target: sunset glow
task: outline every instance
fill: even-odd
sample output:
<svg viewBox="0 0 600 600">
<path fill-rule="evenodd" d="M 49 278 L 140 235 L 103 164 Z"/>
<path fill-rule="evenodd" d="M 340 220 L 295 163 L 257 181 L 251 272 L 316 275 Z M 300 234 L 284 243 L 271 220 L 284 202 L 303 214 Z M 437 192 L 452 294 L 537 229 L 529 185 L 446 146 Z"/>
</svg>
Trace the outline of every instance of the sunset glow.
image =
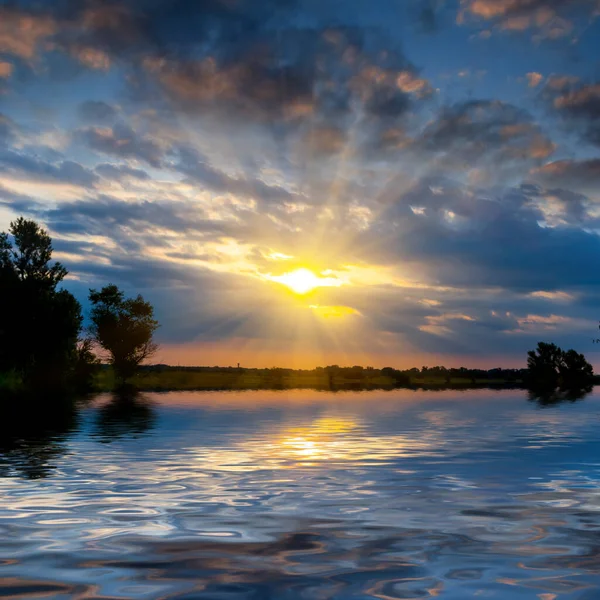
<svg viewBox="0 0 600 600">
<path fill-rule="evenodd" d="M 600 269 L 600 118 L 600 85 L 596 60 L 600 26 L 597 0 L 380 0 L 376 3 L 251 0 L 76 2 L 0 2 L 0 138 L 0 232 L 19 216 L 38 220 L 53 238 L 54 256 L 70 271 L 63 283 L 89 313 L 88 290 L 113 282 L 128 295 L 142 294 L 157 309 L 159 361 L 193 365 L 221 363 L 317 367 L 320 362 L 388 366 L 422 364 L 521 365 L 526 352 L 543 338 L 599 356 L 591 341 L 597 330 L 597 273 Z"/>
<path fill-rule="evenodd" d="M 339 287 L 344 283 L 340 280 L 333 277 L 321 277 L 316 275 L 310 270 L 306 268 L 300 268 L 280 276 L 269 276 L 268 279 L 282 284 L 286 286 L 295 293 L 300 295 L 304 295 L 319 287 Z"/>
</svg>

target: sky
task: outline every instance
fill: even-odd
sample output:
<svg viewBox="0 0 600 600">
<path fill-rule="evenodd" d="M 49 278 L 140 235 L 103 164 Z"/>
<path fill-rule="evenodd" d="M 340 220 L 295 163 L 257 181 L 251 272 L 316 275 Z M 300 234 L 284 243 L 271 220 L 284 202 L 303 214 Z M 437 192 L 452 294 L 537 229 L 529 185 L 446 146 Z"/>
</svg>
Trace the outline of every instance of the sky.
<svg viewBox="0 0 600 600">
<path fill-rule="evenodd" d="M 70 270 L 64 283 L 89 312 L 88 290 L 113 283 L 152 302 L 161 325 L 156 337 L 162 346 L 154 361 L 172 364 L 311 368 L 320 365 L 521 367 L 537 341 L 551 341 L 583 353 L 600 368 L 600 330 L 600 0 L 199 0 L 41 1 L 0 1 L 0 232 L 20 214 L 43 224 L 54 238 L 55 257 Z"/>
</svg>

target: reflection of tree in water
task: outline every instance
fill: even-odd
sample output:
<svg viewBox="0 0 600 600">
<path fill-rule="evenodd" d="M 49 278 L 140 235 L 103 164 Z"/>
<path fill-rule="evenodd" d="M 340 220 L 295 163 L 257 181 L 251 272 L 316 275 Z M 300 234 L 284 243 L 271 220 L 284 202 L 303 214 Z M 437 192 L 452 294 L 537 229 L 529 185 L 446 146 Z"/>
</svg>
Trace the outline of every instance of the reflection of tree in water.
<svg viewBox="0 0 600 600">
<path fill-rule="evenodd" d="M 543 407 L 555 405 L 568 402 L 575 402 L 583 399 L 593 391 L 593 385 L 584 387 L 571 389 L 551 389 L 547 388 L 533 389 L 528 390 L 528 400 L 534 402 Z"/>
<path fill-rule="evenodd" d="M 48 477 L 56 467 L 56 461 L 67 452 L 67 439 L 78 428 L 78 403 L 65 396 L 47 396 L 25 397 L 16 395 L 3 399 L 0 409 L 0 477 L 19 476 L 31 479 Z"/>
<path fill-rule="evenodd" d="M 156 418 L 155 412 L 150 402 L 142 395 L 134 391 L 123 391 L 114 393 L 113 397 L 109 403 L 99 408 L 95 425 L 95 434 L 105 443 L 124 436 L 135 437 L 142 435 L 153 428 Z"/>
</svg>

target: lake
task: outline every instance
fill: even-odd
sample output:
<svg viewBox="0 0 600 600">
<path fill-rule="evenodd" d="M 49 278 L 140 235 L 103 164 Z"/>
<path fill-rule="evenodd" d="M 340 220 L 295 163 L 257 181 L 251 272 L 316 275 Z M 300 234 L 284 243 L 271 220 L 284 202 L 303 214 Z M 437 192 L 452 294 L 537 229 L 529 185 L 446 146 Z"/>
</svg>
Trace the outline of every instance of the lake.
<svg viewBox="0 0 600 600">
<path fill-rule="evenodd" d="M 481 598 L 598 600 L 600 592 L 600 394 L 596 391 L 577 401 L 543 402 L 520 390 L 320 392 L 316 390 L 146 394 L 126 402 L 104 394 L 77 410 L 62 409 L 32 430 L 4 425 L 0 456 L 0 596 L 12 598 L 276 600 L 309 599 Z"/>
</svg>

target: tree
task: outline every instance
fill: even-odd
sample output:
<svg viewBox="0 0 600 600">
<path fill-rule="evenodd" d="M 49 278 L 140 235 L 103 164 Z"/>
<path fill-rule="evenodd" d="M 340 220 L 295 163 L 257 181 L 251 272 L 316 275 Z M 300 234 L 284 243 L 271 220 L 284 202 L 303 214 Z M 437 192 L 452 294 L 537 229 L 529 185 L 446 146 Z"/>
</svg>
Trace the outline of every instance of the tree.
<svg viewBox="0 0 600 600">
<path fill-rule="evenodd" d="M 580 387 L 589 384 L 593 377 L 593 366 L 587 362 L 584 356 L 571 349 L 566 352 L 554 344 L 539 342 L 536 350 L 529 351 L 527 363 L 527 380 L 531 386 L 550 389 L 558 387 L 565 389 Z"/>
<path fill-rule="evenodd" d="M 561 387 L 566 388 L 576 388 L 587 385 L 593 378 L 593 367 L 585 358 L 583 354 L 578 353 L 572 349 L 563 354 L 563 361 L 559 368 L 561 382 Z"/>
<path fill-rule="evenodd" d="M 532 350 L 528 352 L 527 366 L 528 368 L 528 378 L 532 384 L 544 387 L 553 388 L 558 386 L 559 370 L 562 360 L 562 350 L 554 344 L 539 342 L 536 350 Z"/>
<path fill-rule="evenodd" d="M 67 274 L 67 270 L 59 263 L 50 264 L 53 250 L 50 235 L 34 221 L 20 218 L 10 224 L 9 233 L 0 233 L 0 371 L 15 371 L 28 383 L 41 383 L 45 386 L 62 383 L 68 378 L 82 322 L 81 305 L 68 291 L 56 289 Z"/>
<path fill-rule="evenodd" d="M 155 353 L 158 347 L 153 341 L 153 335 L 159 324 L 154 318 L 154 310 L 151 304 L 145 301 L 141 295 L 134 298 L 125 298 L 124 294 L 116 285 L 110 284 L 98 291 L 91 289 L 89 297 L 92 306 L 90 331 L 94 340 L 105 352 L 119 382 L 123 383 L 135 374 L 140 364 Z"/>
</svg>

